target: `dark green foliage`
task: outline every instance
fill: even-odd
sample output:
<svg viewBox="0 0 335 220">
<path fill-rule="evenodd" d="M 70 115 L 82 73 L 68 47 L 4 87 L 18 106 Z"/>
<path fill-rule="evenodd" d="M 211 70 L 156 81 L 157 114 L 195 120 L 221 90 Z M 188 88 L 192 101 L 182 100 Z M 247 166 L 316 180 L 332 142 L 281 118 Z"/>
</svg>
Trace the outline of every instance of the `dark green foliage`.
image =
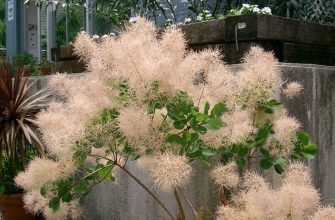
<svg viewBox="0 0 335 220">
<path fill-rule="evenodd" d="M 265 123 L 260 127 L 259 127 L 257 132 L 252 141 L 251 139 L 250 142 L 251 140 L 250 145 L 252 146 L 259 147 L 263 146 L 266 142 L 267 138 L 269 137 L 272 132 L 273 134 L 273 124 L 269 121 L 268 121 Z"/>
<path fill-rule="evenodd" d="M 124 155 L 128 157 L 132 160 L 136 160 L 137 159 L 141 156 L 137 151 L 136 149 L 130 146 L 126 143 L 124 146 L 124 150 L 123 151 Z"/>
<path fill-rule="evenodd" d="M 149 99 L 145 100 L 145 104 L 146 102 L 148 106 L 147 112 L 148 110 L 148 114 L 153 114 L 155 111 L 155 109 L 161 109 L 166 106 L 167 102 L 168 104 L 168 99 L 167 95 L 160 91 L 160 86 L 158 82 L 154 82 L 152 85 L 150 94 Z"/>
<path fill-rule="evenodd" d="M 49 206 L 53 211 L 57 211 L 58 210 L 60 206 L 60 202 L 68 202 L 72 201 L 73 197 L 72 196 L 71 190 L 74 184 L 72 179 L 63 179 L 54 184 L 54 186 L 51 191 L 52 191 L 55 196 L 49 201 Z M 40 190 L 40 194 L 43 196 L 45 196 L 47 192 L 45 188 L 43 188 Z"/>
<path fill-rule="evenodd" d="M 269 114 L 272 114 L 274 112 L 274 108 L 279 106 L 282 104 L 276 100 L 272 99 L 272 100 L 267 101 L 263 103 L 260 103 L 258 107 L 259 109 L 260 110 L 261 110 Z"/>
<path fill-rule="evenodd" d="M 77 199 L 88 194 L 93 186 L 101 182 L 105 182 L 107 181 L 112 182 L 116 180 L 112 173 L 112 170 L 115 165 L 112 161 L 108 161 L 106 165 L 99 163 L 85 170 L 85 176 L 79 179 L 72 177 L 67 179 L 63 179 L 53 184 L 53 187 L 49 190 L 55 195 L 49 202 L 49 207 L 53 209 L 53 211 L 57 211 L 60 206 L 60 202 L 64 202 L 66 203 L 70 202 L 74 199 Z M 41 188 L 40 193 L 43 196 L 45 196 L 47 192 L 46 188 Z"/>
<path fill-rule="evenodd" d="M 23 67 L 25 70 L 25 72 L 30 71 L 31 71 L 31 75 L 40 75 L 39 63 L 37 59 L 37 58 L 30 54 L 26 53 L 20 53 L 22 54 L 17 54 L 12 57 L 12 64 L 17 67 L 15 68 Z"/>
<path fill-rule="evenodd" d="M 309 141 L 310 138 L 308 133 L 304 132 L 301 132 L 297 133 L 297 140 L 295 144 L 295 148 L 293 153 L 292 156 L 295 159 L 299 158 L 304 157 L 304 158 L 313 159 L 317 151 L 317 147 L 316 144 L 310 144 Z"/>
<path fill-rule="evenodd" d="M 77 141 L 77 145 L 78 149 L 75 153 L 75 157 L 78 162 L 78 164 L 82 164 L 90 153 L 91 147 L 98 148 L 106 147 L 108 152 L 111 152 L 115 150 L 119 144 L 125 144 L 126 141 L 122 133 L 118 129 L 118 123 L 116 119 L 119 114 L 117 110 L 113 109 L 106 109 L 101 112 L 99 116 L 93 120 L 91 124 L 87 128 L 87 136 L 83 139 Z M 95 132 L 98 126 L 100 132 Z M 108 137 L 113 136 L 113 139 Z M 105 141 L 108 139 L 110 141 Z"/>
<path fill-rule="evenodd" d="M 59 209 L 60 202 L 69 202 L 75 199 L 77 199 L 88 194 L 93 186 L 101 182 L 112 182 L 116 180 L 112 173 L 112 170 L 115 166 L 114 162 L 110 159 L 106 164 L 99 162 L 103 159 L 97 155 L 91 154 L 91 147 L 98 148 L 106 147 L 105 153 L 107 157 L 111 153 L 121 153 L 130 158 L 137 159 L 139 155 L 132 147 L 128 145 L 122 134 L 118 130 L 118 125 L 117 118 L 119 114 L 117 110 L 113 109 L 105 109 L 91 122 L 87 128 L 87 135 L 84 140 L 78 140 L 76 144 L 77 146 L 77 150 L 74 155 L 74 159 L 76 160 L 78 166 L 81 166 L 85 161 L 89 155 L 95 157 L 96 157 L 96 164 L 83 170 L 79 177 L 73 177 L 61 180 L 53 184 L 53 187 L 49 190 L 56 196 L 49 201 L 49 207 L 55 211 Z M 122 144 L 125 146 L 123 152 L 117 152 L 116 147 Z M 42 188 L 40 192 L 43 197 L 47 192 L 47 188 Z M 97 133 L 96 126 L 102 127 Z M 109 136 L 113 136 L 113 138 L 108 138 Z"/>
<path fill-rule="evenodd" d="M 0 20 L 0 47 L 5 47 L 6 45 L 6 30 L 5 21 L 1 19 Z"/>
<path fill-rule="evenodd" d="M 119 94 L 117 98 L 118 101 L 122 104 L 126 106 L 128 105 L 128 102 L 132 101 L 134 99 L 135 95 L 135 91 L 132 91 L 129 87 L 128 83 L 125 81 L 123 81 L 118 84 L 118 86 Z"/>
<path fill-rule="evenodd" d="M 260 155 L 259 164 L 262 169 L 270 169 L 272 166 L 276 172 L 280 174 L 284 172 L 284 167 L 288 164 L 288 160 L 286 158 L 279 156 L 269 154 L 271 153 L 264 147 L 267 141 L 271 134 L 274 134 L 273 126 L 272 122 L 268 120 L 261 125 L 255 125 L 257 128 L 257 132 L 248 137 L 244 143 L 234 144 L 231 146 L 225 146 L 225 149 L 221 151 L 226 161 L 235 160 L 240 169 L 244 169 L 246 165 L 250 165 L 251 160 L 253 160 L 255 155 Z M 316 151 L 316 144 L 309 144 L 309 136 L 306 132 L 301 132 L 297 134 L 297 141 L 294 146 L 296 146 L 292 155 L 293 158 L 297 158 L 301 157 L 310 159 L 313 158 Z M 270 100 L 259 105 L 258 109 L 268 114 L 273 114 L 274 108 L 282 104 L 275 100 Z"/>
<path fill-rule="evenodd" d="M 200 137 L 208 132 L 208 130 L 217 130 L 225 126 L 224 123 L 220 117 L 227 111 L 227 109 L 224 103 L 217 103 L 211 110 L 208 102 L 205 106 L 204 112 L 200 112 L 198 107 L 194 106 L 188 97 L 183 93 L 179 93 L 167 106 L 167 117 L 172 120 L 173 127 L 181 132 L 177 133 L 167 134 L 165 141 L 171 144 L 176 144 L 180 146 L 179 155 L 186 155 L 190 161 L 199 160 L 208 165 L 207 157 L 217 154 L 217 150 L 204 145 Z"/>
<path fill-rule="evenodd" d="M 296 19 L 312 21 L 326 24 L 335 25 L 335 2 L 332 0 L 315 1 L 313 0 L 291 0 L 287 2 L 288 16 Z"/>
<path fill-rule="evenodd" d="M 17 155 L 14 159 L 10 158 L 5 158 L 2 163 L 1 166 L 2 167 L 0 179 L 1 183 L 0 188 L 0 194 L 12 194 L 21 193 L 23 189 L 18 188 L 15 183 L 14 181 L 14 177 L 16 176 L 18 172 L 22 171 L 23 169 L 21 162 L 18 156 Z"/>
<path fill-rule="evenodd" d="M 206 18 L 204 15 L 204 11 L 209 11 L 207 12 L 211 15 L 209 19 L 222 18 L 229 16 L 235 16 L 236 14 L 234 11 L 242 7 L 242 4 L 247 4 L 256 5 L 260 8 L 266 7 L 270 7 L 273 15 L 288 17 L 304 20 L 312 21 L 326 24 L 335 25 L 335 2 L 332 0 L 315 1 L 313 0 L 241 0 L 243 1 L 235 0 L 217 0 L 213 1 L 201 0 L 189 0 L 188 8 L 191 13 L 189 13 L 192 20 L 195 20 L 196 15 L 202 15 L 202 17 Z M 243 14 L 247 14 L 245 11 Z"/>
<path fill-rule="evenodd" d="M 136 6 L 137 0 L 96 0 L 93 8 L 93 12 L 95 16 L 96 27 L 96 34 L 103 34 L 110 33 L 113 28 L 121 26 L 128 21 L 131 15 L 131 10 L 137 7 Z"/>
<path fill-rule="evenodd" d="M 55 212 L 59 209 L 60 205 L 60 198 L 56 197 L 52 198 L 49 202 L 49 207 Z"/>
<path fill-rule="evenodd" d="M 68 39 L 69 41 L 73 41 L 77 35 L 77 33 L 84 29 L 84 24 L 84 10 L 82 7 L 70 4 L 70 6 L 64 10 L 62 14 L 61 15 L 57 17 L 56 30 L 56 45 L 59 46 L 65 45 L 67 43 L 66 40 L 66 10 L 68 10 Z"/>
</svg>

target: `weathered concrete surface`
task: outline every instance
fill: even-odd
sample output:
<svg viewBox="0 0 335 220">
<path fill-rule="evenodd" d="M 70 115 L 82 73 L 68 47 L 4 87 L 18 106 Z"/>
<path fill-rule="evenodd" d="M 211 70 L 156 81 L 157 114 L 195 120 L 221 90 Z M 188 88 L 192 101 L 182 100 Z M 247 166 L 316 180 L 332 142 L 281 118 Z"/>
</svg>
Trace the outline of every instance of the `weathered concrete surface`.
<svg viewBox="0 0 335 220">
<path fill-rule="evenodd" d="M 301 121 L 304 130 L 311 134 L 312 141 L 318 145 L 318 153 L 314 160 L 309 161 L 315 186 L 320 189 L 324 204 L 335 204 L 335 91 L 335 67 L 330 67 L 317 65 L 299 64 L 281 63 L 279 65 L 282 71 L 283 79 L 288 81 L 297 81 L 303 84 L 304 89 L 301 95 L 297 98 L 293 100 L 282 100 L 289 113 Z M 147 220 L 168 219 L 163 210 L 155 203 L 151 197 L 131 179 L 124 173 L 120 171 L 116 184 L 102 184 L 94 188 L 92 192 L 83 202 L 86 212 L 84 216 L 84 220 Z M 195 173 L 187 189 L 188 194 L 197 207 L 207 204 L 210 209 L 214 211 L 219 200 L 218 192 L 211 182 L 208 176 L 208 167 L 201 164 L 194 165 L 199 168 L 199 173 Z M 150 185 L 148 174 L 138 168 L 131 161 L 129 168 L 137 177 Z M 173 196 L 169 194 L 158 192 L 159 197 L 166 202 L 168 207 L 173 211 L 177 210 Z M 48 77 L 42 77 L 41 82 L 37 83 L 39 89 L 46 84 Z M 188 219 L 192 219 L 190 210 L 185 203 L 185 208 L 187 212 Z M 240 68 L 240 65 L 232 65 L 232 68 Z"/>
<path fill-rule="evenodd" d="M 335 204 L 335 68 L 315 65 L 287 64 L 282 64 L 281 67 L 283 71 L 283 78 L 289 81 L 300 81 L 304 86 L 304 90 L 302 94 L 299 98 L 292 100 L 283 100 L 285 105 L 291 114 L 301 121 L 304 130 L 310 133 L 312 141 L 318 145 L 318 152 L 314 160 L 309 161 L 312 170 L 313 180 L 316 187 L 320 189 L 322 196 L 323 203 L 328 204 Z"/>
<path fill-rule="evenodd" d="M 161 207 L 132 179 L 126 174 L 120 170 L 115 184 L 102 184 L 94 189 L 85 199 L 84 204 L 86 211 L 84 219 L 89 220 L 148 220 L 169 219 L 169 218 Z M 200 172 L 195 172 L 191 180 L 191 184 L 188 185 L 186 192 L 196 207 L 207 205 L 213 212 L 218 205 L 219 199 L 218 191 L 214 186 L 213 182 L 208 175 L 210 168 L 205 165 L 196 162 L 194 169 Z M 175 200 L 172 193 L 166 193 L 158 191 L 154 188 L 152 183 L 149 178 L 148 173 L 137 167 L 136 163 L 130 162 L 128 166 L 132 173 L 136 176 L 152 190 L 156 193 L 167 206 L 173 214 L 177 213 L 177 208 Z M 186 219 L 194 219 L 191 212 L 184 199 L 181 197 L 186 213 Z"/>
<path fill-rule="evenodd" d="M 315 45 L 334 47 L 335 45 L 335 28 L 329 25 L 325 25 L 314 22 L 300 20 L 270 15 L 272 16 L 261 14 L 254 14 L 250 15 L 246 15 L 227 17 L 225 20 L 225 40 L 228 41 L 234 42 L 236 37 L 235 34 L 235 28 L 238 23 L 245 23 L 246 27 L 238 30 L 238 39 L 242 41 L 247 40 L 273 40 L 300 44 Z"/>
<path fill-rule="evenodd" d="M 208 44 L 221 43 L 225 42 L 225 21 L 221 19 L 217 20 L 214 20 L 203 22 L 184 25 L 180 25 L 181 30 L 184 32 L 186 40 L 189 45 Z"/>
</svg>

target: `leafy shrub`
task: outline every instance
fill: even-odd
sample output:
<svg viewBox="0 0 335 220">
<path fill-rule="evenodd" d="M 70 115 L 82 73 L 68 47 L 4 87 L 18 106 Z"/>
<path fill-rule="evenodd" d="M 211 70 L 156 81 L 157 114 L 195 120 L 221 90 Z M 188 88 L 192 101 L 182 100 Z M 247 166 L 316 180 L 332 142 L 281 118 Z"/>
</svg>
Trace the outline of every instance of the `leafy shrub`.
<svg viewBox="0 0 335 220">
<path fill-rule="evenodd" d="M 25 198 L 26 207 L 33 213 L 41 212 L 48 218 L 79 218 L 81 213 L 79 202 L 82 197 L 88 194 L 95 185 L 104 182 L 114 182 L 119 172 L 124 172 L 144 189 L 155 200 L 171 219 L 186 219 L 180 196 L 187 196 L 183 189 L 188 186 L 192 173 L 196 172 L 193 162 L 200 161 L 206 166 L 213 166 L 208 158 L 215 155 L 223 157 L 222 164 L 215 166 L 210 174 L 219 188 L 218 192 L 222 206 L 217 214 L 222 219 L 260 219 L 270 213 L 270 219 L 281 219 L 290 218 L 305 219 L 324 212 L 319 206 L 320 196 L 312 186 L 308 170 L 304 165 L 291 162 L 296 158 L 312 158 L 316 152 L 316 145 L 310 143 L 308 134 L 302 131 L 299 121 L 291 116 L 276 98 L 280 91 L 285 99 L 292 99 L 302 91 L 302 85 L 297 82 L 283 83 L 274 55 L 255 46 L 243 57 L 243 68 L 235 73 L 221 61 L 222 56 L 218 50 L 206 50 L 199 52 L 186 52 L 186 43 L 181 30 L 170 27 L 157 39 L 157 31 L 153 23 L 139 17 L 135 23 L 129 25 L 117 38 L 106 36 L 98 43 L 85 33 L 80 33 L 75 43 L 75 51 L 87 65 L 90 72 L 78 78 L 65 75 L 55 75 L 49 84 L 59 95 L 64 97 L 63 102 L 52 102 L 47 110 L 39 114 L 37 120 L 49 153 L 49 158 L 36 159 L 30 163 L 26 171 L 16 176 L 16 183 L 27 191 Z M 172 213 L 158 197 L 129 170 L 127 165 L 129 161 L 136 161 L 139 167 L 149 171 L 153 187 L 174 194 L 178 207 L 178 213 Z M 252 171 L 255 163 L 263 169 L 272 169 L 285 176 L 279 190 L 271 188 L 262 177 Z M 194 217 L 211 216 L 204 207 L 198 210 L 191 204 Z M 80 179 L 73 176 L 86 160 L 94 165 L 80 173 Z M 302 205 L 296 200 L 304 200 Z M 272 204 L 275 211 L 268 208 Z"/>
<path fill-rule="evenodd" d="M 32 75 L 40 75 L 39 64 L 39 63 L 36 57 L 35 58 L 32 54 L 26 53 L 20 53 L 22 54 L 17 54 L 12 57 L 12 61 L 13 65 L 19 68 L 19 67 L 23 67 L 26 68 L 26 71 L 31 71 Z"/>
<path fill-rule="evenodd" d="M 297 19 L 313 21 L 321 23 L 335 25 L 335 2 L 331 0 L 317 1 L 307 0 L 301 1 L 303 0 L 300 0 L 296 1 L 288 1 L 289 16 Z"/>
</svg>

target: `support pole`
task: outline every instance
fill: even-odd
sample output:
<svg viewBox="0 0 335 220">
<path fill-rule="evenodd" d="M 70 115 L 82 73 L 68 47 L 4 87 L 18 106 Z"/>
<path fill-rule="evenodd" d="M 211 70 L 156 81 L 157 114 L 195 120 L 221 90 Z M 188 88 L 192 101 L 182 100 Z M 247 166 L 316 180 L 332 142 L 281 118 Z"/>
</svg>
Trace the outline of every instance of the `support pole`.
<svg viewBox="0 0 335 220">
<path fill-rule="evenodd" d="M 66 9 L 65 7 L 66 13 L 66 18 L 65 16 L 66 22 L 65 20 L 66 24 L 65 22 L 66 28 L 66 44 L 70 43 L 69 42 L 69 18 L 70 20 L 69 13 L 69 7 L 67 3 L 66 5 Z"/>
<path fill-rule="evenodd" d="M 86 32 L 91 35 L 93 35 L 93 0 L 86 0 Z"/>
<path fill-rule="evenodd" d="M 42 58 L 42 54 L 41 41 L 42 41 L 41 34 L 41 10 L 42 4 L 38 7 L 37 8 L 37 57 L 40 62 L 41 62 Z"/>
<path fill-rule="evenodd" d="M 47 9 L 47 60 L 50 61 L 52 60 L 51 53 L 51 47 L 52 49 L 55 45 L 55 22 L 54 17 L 55 19 L 54 13 L 55 15 L 54 9 L 54 5 L 52 4 L 48 4 L 46 11 Z"/>
<path fill-rule="evenodd" d="M 5 4 L 6 26 L 6 37 L 7 59 L 11 60 L 12 56 L 16 54 L 21 53 L 23 50 L 23 39 L 22 30 L 23 21 L 24 19 L 22 15 L 23 9 L 23 1 L 21 0 L 6 0 Z"/>
</svg>

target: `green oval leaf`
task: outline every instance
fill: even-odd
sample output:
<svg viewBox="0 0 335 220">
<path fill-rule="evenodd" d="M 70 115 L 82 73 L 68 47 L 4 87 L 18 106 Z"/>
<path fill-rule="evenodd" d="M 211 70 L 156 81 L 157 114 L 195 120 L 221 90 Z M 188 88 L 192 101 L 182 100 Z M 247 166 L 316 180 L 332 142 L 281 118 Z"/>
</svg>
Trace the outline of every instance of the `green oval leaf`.
<svg viewBox="0 0 335 220">
<path fill-rule="evenodd" d="M 205 120 L 206 119 L 206 115 L 202 113 L 197 113 L 196 117 L 196 121 L 201 122 Z"/>
<path fill-rule="evenodd" d="M 182 144 L 183 142 L 183 138 L 176 134 L 170 134 L 165 138 L 166 142 L 174 144 Z"/>
<path fill-rule="evenodd" d="M 49 207 L 55 212 L 59 209 L 60 205 L 60 199 L 59 197 L 56 197 L 52 198 L 49 202 Z"/>
<path fill-rule="evenodd" d="M 265 169 L 269 169 L 272 165 L 271 161 L 270 161 L 267 159 L 262 159 L 260 162 L 260 164 L 261 168 Z"/>
<path fill-rule="evenodd" d="M 210 109 L 210 105 L 207 101 L 205 104 L 204 110 L 204 114 L 207 115 L 208 115 L 209 109 Z"/>
<path fill-rule="evenodd" d="M 63 194 L 62 200 L 63 202 L 67 202 L 67 203 L 71 201 L 72 200 L 72 196 L 70 192 L 67 192 L 64 196 Z"/>
<path fill-rule="evenodd" d="M 238 157 L 243 157 L 247 156 L 247 155 L 249 152 L 249 148 L 242 146 L 239 150 L 238 155 L 240 156 Z"/>
<path fill-rule="evenodd" d="M 268 159 L 270 156 L 269 151 L 265 150 L 267 149 L 261 148 L 260 147 L 260 152 L 265 159 Z"/>
<path fill-rule="evenodd" d="M 87 191 L 88 187 L 88 181 L 84 180 L 81 180 L 78 185 L 77 184 L 74 188 L 74 191 L 78 193 L 82 193 L 86 191 Z"/>
<path fill-rule="evenodd" d="M 179 130 L 183 129 L 185 127 L 186 123 L 186 121 L 185 120 L 181 120 L 179 121 L 175 121 L 173 124 L 174 128 L 178 129 Z"/>
<path fill-rule="evenodd" d="M 297 134 L 297 138 L 299 142 L 303 145 L 308 145 L 310 137 L 308 133 L 304 132 L 298 132 Z"/>
<path fill-rule="evenodd" d="M 272 159 L 272 163 L 276 165 L 286 165 L 288 163 L 287 159 L 280 157 L 275 157 Z"/>
<path fill-rule="evenodd" d="M 315 144 L 310 144 L 303 147 L 303 153 L 307 154 L 311 154 L 312 155 L 316 154 L 317 150 L 317 145 Z"/>
<path fill-rule="evenodd" d="M 223 122 L 220 118 L 211 118 L 211 119 L 207 121 L 207 128 L 213 130 L 217 130 L 223 127 L 224 127 L 225 124 Z"/>
<path fill-rule="evenodd" d="M 216 149 L 212 148 L 204 148 L 206 149 L 202 149 L 202 154 L 206 156 L 210 156 L 218 154 L 217 153 Z"/>
<path fill-rule="evenodd" d="M 211 111 L 211 116 L 215 117 L 219 117 L 223 115 L 227 110 L 227 108 L 225 104 L 221 102 L 220 102 L 216 104 Z"/>
<path fill-rule="evenodd" d="M 277 164 L 277 165 L 274 166 L 275 171 L 279 174 L 282 174 L 284 171 L 284 169 L 282 165 Z"/>
<path fill-rule="evenodd" d="M 240 152 L 241 145 L 237 144 L 233 144 L 232 148 L 232 152 L 236 154 L 238 154 L 239 150 Z"/>
<path fill-rule="evenodd" d="M 243 169 L 245 167 L 246 163 L 245 159 L 243 158 L 238 158 L 236 161 L 237 164 L 240 169 Z"/>
<path fill-rule="evenodd" d="M 40 190 L 40 194 L 45 198 L 46 198 L 46 195 L 47 191 L 45 187 L 42 187 Z"/>
<path fill-rule="evenodd" d="M 196 126 L 191 128 L 193 129 L 193 130 L 200 133 L 202 135 L 206 134 L 207 132 L 207 128 L 203 126 Z"/>
</svg>

